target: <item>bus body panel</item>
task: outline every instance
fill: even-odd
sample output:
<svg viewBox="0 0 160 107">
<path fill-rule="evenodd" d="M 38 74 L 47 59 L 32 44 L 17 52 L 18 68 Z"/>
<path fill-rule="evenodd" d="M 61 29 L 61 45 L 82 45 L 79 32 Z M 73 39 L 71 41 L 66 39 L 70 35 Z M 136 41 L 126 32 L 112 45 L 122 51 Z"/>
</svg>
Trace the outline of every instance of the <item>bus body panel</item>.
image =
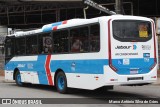
<svg viewBox="0 0 160 107">
<path fill-rule="evenodd" d="M 14 72 L 15 68 L 18 68 L 21 74 L 22 82 L 35 84 L 54 85 L 55 81 L 55 74 L 57 70 L 62 70 L 65 74 L 67 78 L 67 86 L 70 87 L 75 88 L 88 89 L 92 90 L 101 87 L 105 86 L 118 85 L 137 85 L 151 83 L 155 82 L 157 78 L 157 63 L 154 68 L 150 70 L 150 69 L 154 62 L 154 53 L 150 51 L 154 51 L 154 45 L 153 47 L 154 41 L 153 34 L 152 37 L 149 41 L 145 42 L 121 42 L 115 39 L 114 39 L 112 31 L 112 20 L 137 20 L 151 21 L 150 19 L 141 17 L 129 16 L 123 16 L 119 15 L 117 16 L 112 16 L 96 18 L 95 17 L 93 21 L 89 21 L 89 23 L 98 21 L 100 25 L 100 52 L 80 53 L 63 54 L 45 55 L 21 56 L 14 57 L 6 64 L 5 69 L 5 79 L 13 80 Z M 110 58 L 109 51 L 109 46 L 108 44 L 109 38 L 111 43 L 111 62 L 114 67 L 118 69 L 116 73 L 110 66 L 109 56 Z M 142 45 L 150 45 L 150 50 L 144 50 L 141 53 Z M 66 24 L 64 25 L 58 25 L 57 29 L 73 26 L 69 21 L 70 26 Z M 116 53 L 137 53 L 139 54 L 125 55 L 121 55 Z M 121 47 L 125 46 L 130 49 L 118 49 L 117 46 Z M 83 22 L 82 24 L 87 24 L 87 21 Z M 109 26 L 109 20 L 111 21 Z M 110 27 L 110 32 L 108 28 L 108 27 Z M 109 31 L 110 33 L 110 39 L 109 36 Z M 146 55 L 149 53 L 149 56 Z M 143 57 L 147 57 L 146 59 Z M 76 22 L 76 20 L 73 21 Z M 137 72 L 138 69 L 138 74 Z"/>
</svg>

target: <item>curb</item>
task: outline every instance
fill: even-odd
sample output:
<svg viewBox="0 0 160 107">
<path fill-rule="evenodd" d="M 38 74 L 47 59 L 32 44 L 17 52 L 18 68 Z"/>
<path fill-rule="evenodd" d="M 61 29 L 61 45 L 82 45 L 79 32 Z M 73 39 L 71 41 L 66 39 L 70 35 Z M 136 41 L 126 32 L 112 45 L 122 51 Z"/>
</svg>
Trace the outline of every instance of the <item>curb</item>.
<svg viewBox="0 0 160 107">
<path fill-rule="evenodd" d="M 156 82 L 158 83 L 153 83 L 150 85 L 160 85 L 160 83 Z"/>
<path fill-rule="evenodd" d="M 15 81 L 9 81 L 4 80 L 0 81 L 0 83 L 15 83 Z"/>
<path fill-rule="evenodd" d="M 160 85 L 160 77 L 159 79 L 158 77 L 157 82 L 156 82 L 151 85 Z"/>
</svg>

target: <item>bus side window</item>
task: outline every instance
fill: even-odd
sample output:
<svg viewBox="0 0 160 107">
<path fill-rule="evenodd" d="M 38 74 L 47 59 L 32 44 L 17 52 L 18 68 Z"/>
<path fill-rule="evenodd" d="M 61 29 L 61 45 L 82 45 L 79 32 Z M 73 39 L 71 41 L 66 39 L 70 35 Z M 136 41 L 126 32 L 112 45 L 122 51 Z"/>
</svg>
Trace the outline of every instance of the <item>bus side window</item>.
<svg viewBox="0 0 160 107">
<path fill-rule="evenodd" d="M 7 63 L 13 56 L 14 58 L 15 52 L 14 54 L 15 49 L 14 51 L 15 47 L 15 41 L 14 43 L 15 39 L 16 38 L 9 38 L 7 37 L 5 41 L 5 63 Z"/>
<path fill-rule="evenodd" d="M 16 55 L 25 55 L 26 51 L 25 48 L 26 50 L 25 37 L 21 37 L 17 38 L 15 43 L 16 43 L 15 47 L 16 45 L 15 50 Z"/>
<path fill-rule="evenodd" d="M 88 46 L 89 48 L 89 30 L 88 26 L 84 26 L 82 27 L 71 29 L 70 33 L 71 35 L 71 52 L 88 52 L 89 50 Z"/>
<path fill-rule="evenodd" d="M 80 47 L 79 42 L 80 41 L 78 37 L 79 37 L 79 29 L 75 28 L 74 28 L 70 30 L 70 34 L 71 40 L 70 39 L 71 48 L 70 46 L 71 52 L 79 52 L 80 50 L 80 49 L 79 45 Z"/>
<path fill-rule="evenodd" d="M 37 35 L 34 35 L 26 37 L 26 54 L 31 55 L 38 54 L 38 50 L 37 41 Z"/>
<path fill-rule="evenodd" d="M 94 24 L 96 25 L 91 25 L 90 28 L 90 51 L 93 52 L 98 52 L 100 49 L 100 29 L 98 24 Z"/>
<path fill-rule="evenodd" d="M 69 40 L 68 30 L 64 30 L 66 29 L 59 31 L 57 31 L 53 32 L 53 52 L 56 53 L 64 53 L 69 52 L 69 42 L 68 44 Z"/>
<path fill-rule="evenodd" d="M 80 30 L 80 37 L 82 42 L 82 46 L 81 49 L 82 47 L 82 52 L 88 52 L 89 50 L 89 30 L 88 26 L 83 26 L 85 27 L 81 27 Z"/>
<path fill-rule="evenodd" d="M 60 31 L 55 31 L 57 32 L 53 32 L 53 46 L 54 50 L 53 48 L 53 53 L 59 53 L 60 51 L 60 44 L 61 40 L 59 39 L 61 39 L 60 34 L 61 36 Z"/>
<path fill-rule="evenodd" d="M 31 54 L 38 54 L 38 46 L 36 45 L 32 45 L 32 50 Z"/>
<path fill-rule="evenodd" d="M 71 47 L 71 52 L 79 52 L 83 50 L 82 47 L 82 41 L 79 39 L 75 39 L 74 38 L 73 43 Z"/>
<path fill-rule="evenodd" d="M 52 39 L 50 31 L 49 33 L 45 33 L 38 35 L 38 52 L 41 54 L 46 54 L 51 53 L 53 52 L 49 52 L 49 48 L 52 47 Z M 51 51 L 52 51 L 52 50 L 51 49 Z"/>
<path fill-rule="evenodd" d="M 43 49 L 44 53 L 52 53 L 52 37 L 50 36 L 46 36 L 44 37 L 43 38 Z"/>
</svg>

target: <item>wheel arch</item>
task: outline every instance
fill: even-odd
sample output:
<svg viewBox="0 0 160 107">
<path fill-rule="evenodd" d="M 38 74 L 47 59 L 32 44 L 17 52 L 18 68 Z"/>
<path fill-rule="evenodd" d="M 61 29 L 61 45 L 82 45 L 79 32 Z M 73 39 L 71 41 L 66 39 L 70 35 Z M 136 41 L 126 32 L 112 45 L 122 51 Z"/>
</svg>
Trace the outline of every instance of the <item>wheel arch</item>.
<svg viewBox="0 0 160 107">
<path fill-rule="evenodd" d="M 15 80 L 15 76 L 16 72 L 19 72 L 19 69 L 17 68 L 14 69 L 13 80 Z"/>
</svg>

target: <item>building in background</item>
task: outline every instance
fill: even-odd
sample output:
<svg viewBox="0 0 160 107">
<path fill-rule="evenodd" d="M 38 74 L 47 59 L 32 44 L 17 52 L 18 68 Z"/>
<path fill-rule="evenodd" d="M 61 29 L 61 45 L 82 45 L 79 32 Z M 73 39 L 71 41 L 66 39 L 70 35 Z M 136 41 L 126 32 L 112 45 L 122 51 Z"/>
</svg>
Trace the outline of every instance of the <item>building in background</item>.
<svg viewBox="0 0 160 107">
<path fill-rule="evenodd" d="M 9 34 L 7 32 L 9 31 L 6 29 L 9 29 L 5 26 L 0 26 L 0 76 L 2 74 L 4 66 L 4 45 L 5 35 Z"/>
<path fill-rule="evenodd" d="M 41 27 L 42 25 L 54 22 L 66 20 L 76 18 L 84 18 L 83 8 L 87 7 L 84 5 L 83 0 L 0 0 L 0 25 L 4 25 L 11 28 L 18 29 L 24 29 Z M 111 10 L 116 11 L 117 5 L 115 4 L 117 1 L 121 1 L 122 3 L 121 12 L 122 14 L 131 15 L 141 16 L 150 17 L 160 17 L 160 6 L 157 5 L 160 4 L 160 0 L 93 0 L 94 1 L 110 9 Z M 86 10 L 87 16 L 87 18 L 91 18 L 100 16 L 109 15 L 98 10 L 91 7 L 90 7 Z"/>
</svg>

